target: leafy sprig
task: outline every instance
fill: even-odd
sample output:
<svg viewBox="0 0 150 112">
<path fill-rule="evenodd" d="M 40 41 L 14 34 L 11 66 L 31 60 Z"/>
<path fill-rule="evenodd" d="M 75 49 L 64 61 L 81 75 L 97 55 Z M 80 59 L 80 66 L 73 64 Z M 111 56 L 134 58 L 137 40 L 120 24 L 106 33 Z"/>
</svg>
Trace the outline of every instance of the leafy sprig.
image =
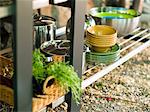
<svg viewBox="0 0 150 112">
<path fill-rule="evenodd" d="M 39 51 L 41 50 L 35 50 L 33 53 L 33 75 L 35 78 L 37 82 L 37 83 L 42 84 L 42 83 L 48 76 L 52 76 L 59 82 L 60 86 L 61 86 L 66 90 L 64 91 L 69 91 L 70 88 L 73 96 L 73 100 L 74 98 L 75 102 L 79 104 L 80 99 L 81 95 L 81 80 L 78 76 L 78 75 L 75 71 L 73 67 L 74 66 L 72 66 L 65 62 L 56 62 L 48 64 L 45 63 L 46 57 Z"/>
<path fill-rule="evenodd" d="M 81 95 L 81 80 L 78 76 L 73 67 L 74 66 L 69 65 L 68 63 L 62 62 L 59 62 L 51 64 L 47 67 L 47 73 L 52 76 L 59 82 L 62 87 L 66 88 L 70 88 L 72 92 L 73 98 L 77 104 L 78 103 L 79 103 Z"/>
<path fill-rule="evenodd" d="M 33 53 L 32 64 L 33 75 L 39 84 L 41 84 L 42 81 L 46 79 L 46 76 L 47 78 L 45 71 L 46 73 L 45 68 L 46 70 L 46 65 L 44 61 L 46 58 L 45 57 L 41 52 L 40 54 L 40 50 L 36 49 Z"/>
</svg>

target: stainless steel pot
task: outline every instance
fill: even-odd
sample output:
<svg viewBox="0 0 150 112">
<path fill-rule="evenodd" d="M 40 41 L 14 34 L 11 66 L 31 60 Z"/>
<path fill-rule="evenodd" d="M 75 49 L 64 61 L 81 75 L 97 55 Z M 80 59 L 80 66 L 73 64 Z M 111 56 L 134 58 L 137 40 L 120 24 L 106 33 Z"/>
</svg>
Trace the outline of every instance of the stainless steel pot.
<svg viewBox="0 0 150 112">
<path fill-rule="evenodd" d="M 94 26 L 96 24 L 94 20 L 91 16 L 85 15 L 85 17 L 84 30 L 85 30 L 89 27 Z M 71 18 L 67 21 L 66 30 L 67 39 L 70 40 L 71 36 L 70 38 L 71 30 Z"/>
<path fill-rule="evenodd" d="M 96 24 L 109 25 L 115 28 L 118 32 L 119 33 L 117 34 L 124 35 L 128 34 L 138 27 L 140 19 L 141 14 L 139 12 L 135 11 L 136 13 L 137 14 L 132 17 L 134 18 L 107 18 L 94 16 L 98 13 L 105 12 L 111 13 L 113 12 L 117 13 L 121 13 L 119 14 L 123 13 L 129 9 L 117 7 L 94 7 L 96 8 L 93 8 L 89 11 L 89 15 L 95 20 Z"/>
<path fill-rule="evenodd" d="M 39 48 L 41 44 L 45 42 L 46 41 L 54 40 L 55 39 L 56 31 L 56 20 L 54 18 L 47 16 L 42 15 L 38 16 L 35 16 L 34 19 L 33 39 L 33 47 L 35 48 Z"/>
</svg>

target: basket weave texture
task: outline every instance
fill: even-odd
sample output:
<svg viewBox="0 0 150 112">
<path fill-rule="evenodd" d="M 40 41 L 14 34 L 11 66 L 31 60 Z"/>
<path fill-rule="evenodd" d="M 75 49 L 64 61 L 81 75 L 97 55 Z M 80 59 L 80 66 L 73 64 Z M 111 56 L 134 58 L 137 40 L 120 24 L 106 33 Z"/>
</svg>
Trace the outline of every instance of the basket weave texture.
<svg viewBox="0 0 150 112">
<path fill-rule="evenodd" d="M 12 61 L 2 56 L 0 56 L 0 102 L 5 102 L 3 103 L 7 104 L 12 107 L 13 110 L 14 104 L 14 95 L 13 86 L 12 75 L 10 75 L 8 71 L 9 71 L 9 66 L 12 70 L 11 66 L 12 68 Z"/>
<path fill-rule="evenodd" d="M 0 92 L 1 90 L 0 95 L 0 101 L 6 102 L 5 103 L 10 105 L 13 106 L 14 106 L 14 94 L 13 89 L 4 85 L 1 85 L 0 83 Z"/>
<path fill-rule="evenodd" d="M 61 87 L 59 83 L 55 80 L 54 81 L 52 85 L 48 86 L 47 85 L 50 80 L 54 79 L 51 75 L 50 77 L 47 78 L 44 83 L 43 88 L 43 95 L 37 95 L 37 97 L 33 97 L 32 102 L 32 110 L 33 112 L 37 112 L 43 108 L 56 100 L 60 97 L 64 95 L 65 93 L 65 92 L 64 88 Z"/>
<path fill-rule="evenodd" d="M 64 95 L 66 93 L 65 89 L 60 86 L 59 82 L 54 79 L 54 77 L 50 76 L 51 77 L 46 77 L 48 78 L 44 81 L 43 88 L 43 94 L 41 95 L 37 95 L 37 96 L 32 98 L 32 110 L 33 112 L 37 112 L 43 108 L 56 100 L 60 97 Z M 0 101 L 2 101 L 12 106 L 14 106 L 14 92 L 12 86 L 11 88 L 12 82 L 12 76 L 9 75 L 11 74 L 7 74 L 5 75 L 3 71 L 4 68 L 9 65 L 12 64 L 12 61 L 4 57 L 0 56 L 0 92 L 1 90 L 0 95 Z M 52 80 L 54 80 L 51 85 L 47 84 Z"/>
<path fill-rule="evenodd" d="M 6 58 L 2 56 L 0 56 L 0 75 L 9 79 L 10 79 L 12 78 L 12 74 L 8 73 L 11 71 L 12 71 L 12 69 L 13 65 L 12 60 Z M 9 71 L 9 68 L 11 68 L 11 70 Z"/>
</svg>

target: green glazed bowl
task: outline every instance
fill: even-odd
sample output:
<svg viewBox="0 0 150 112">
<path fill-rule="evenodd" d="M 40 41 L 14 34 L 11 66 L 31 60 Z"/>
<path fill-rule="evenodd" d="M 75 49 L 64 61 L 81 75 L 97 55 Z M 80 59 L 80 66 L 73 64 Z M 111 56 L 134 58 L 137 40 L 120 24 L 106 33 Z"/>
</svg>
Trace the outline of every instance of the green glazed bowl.
<svg viewBox="0 0 150 112">
<path fill-rule="evenodd" d="M 106 52 L 107 53 L 103 53 L 91 52 L 93 51 L 89 52 L 86 52 L 86 61 L 89 63 L 111 63 L 119 59 L 120 55 L 120 46 L 117 44 L 113 46 L 110 51 Z"/>
</svg>

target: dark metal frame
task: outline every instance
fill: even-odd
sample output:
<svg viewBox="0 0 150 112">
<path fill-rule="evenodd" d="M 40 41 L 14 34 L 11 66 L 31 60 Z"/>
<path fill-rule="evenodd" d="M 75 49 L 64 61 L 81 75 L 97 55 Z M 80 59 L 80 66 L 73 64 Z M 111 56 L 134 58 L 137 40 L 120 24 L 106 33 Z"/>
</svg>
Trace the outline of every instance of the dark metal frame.
<svg viewBox="0 0 150 112">
<path fill-rule="evenodd" d="M 14 89 L 15 103 L 15 111 L 20 112 L 28 112 L 32 111 L 32 23 L 33 25 L 32 18 L 32 1 L 28 0 L 16 0 L 15 6 L 15 10 L 16 12 L 14 16 L 14 43 L 14 64 L 15 70 L 14 79 L 14 83 L 15 91 Z M 84 18 L 86 6 L 86 0 L 71 0 L 71 25 L 71 43 L 72 41 L 71 50 L 71 58 L 72 56 L 71 63 L 75 69 L 78 72 L 80 79 L 82 75 L 82 58 L 83 50 L 84 30 Z M 68 110 L 72 112 L 79 112 L 80 110 L 80 106 L 75 104 L 72 100 L 71 98 L 71 94 L 68 94 L 66 98 L 69 104 L 69 108 Z M 149 45 L 149 41 L 144 47 Z"/>
<path fill-rule="evenodd" d="M 14 111 L 19 112 L 28 112 L 32 111 L 32 28 L 33 24 L 32 19 L 32 1 L 28 0 L 16 0 L 14 4 L 14 9 L 15 13 L 13 16 L 13 28 L 14 44 L 13 48 L 14 56 L 14 98 L 15 106 Z M 69 0 L 70 4 L 69 5 L 71 8 L 71 24 L 72 22 L 71 31 L 71 43 L 72 41 L 71 48 L 71 64 L 74 66 L 80 77 L 82 76 L 82 58 L 83 50 L 84 30 L 84 23 L 85 17 L 84 19 L 86 2 L 85 0 Z M 75 103 L 71 98 L 71 94 L 68 94 L 69 101 L 67 98 L 69 105 L 69 109 L 67 110 L 74 112 L 79 112 L 80 110 L 80 106 L 75 104 Z"/>
<path fill-rule="evenodd" d="M 18 112 L 22 112 L 22 111 L 26 112 L 30 112 L 32 109 L 32 23 L 33 25 L 32 18 L 32 1 L 30 0 L 16 0 L 15 6 L 15 10 L 14 23 L 14 46 L 14 71 L 15 69 L 14 78 L 14 85 L 15 107 L 15 111 Z"/>
<path fill-rule="evenodd" d="M 80 79 L 82 76 L 82 58 L 83 52 L 84 36 L 84 27 L 85 17 L 84 17 L 86 9 L 86 1 L 84 0 L 72 0 L 71 3 L 71 34 L 70 32 L 71 40 L 71 51 L 70 56 L 71 58 L 70 63 L 74 66 L 75 70 L 78 72 Z M 68 96 L 66 97 L 70 99 L 67 99 L 67 101 L 69 105 L 68 111 L 75 112 L 79 112 L 80 110 L 80 105 L 75 104 L 75 102 L 71 100 L 71 92 L 69 98 Z"/>
</svg>

